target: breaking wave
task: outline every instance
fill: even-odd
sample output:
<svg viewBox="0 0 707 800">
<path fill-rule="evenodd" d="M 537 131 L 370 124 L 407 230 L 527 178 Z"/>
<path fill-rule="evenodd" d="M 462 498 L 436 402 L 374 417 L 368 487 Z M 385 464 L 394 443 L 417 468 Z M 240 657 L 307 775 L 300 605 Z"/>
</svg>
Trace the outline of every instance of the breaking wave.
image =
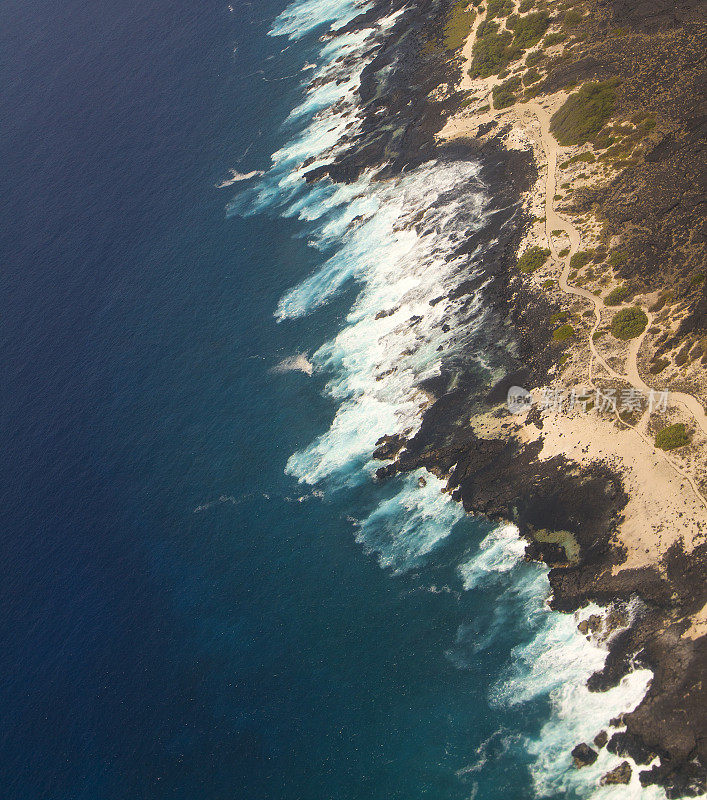
<svg viewBox="0 0 707 800">
<path fill-rule="evenodd" d="M 472 160 L 437 159 L 383 182 L 367 169 L 352 184 L 306 183 L 304 173 L 333 160 L 360 130 L 362 121 L 357 92 L 362 72 L 403 10 L 361 28 L 335 33 L 370 5 L 356 0 L 301 0 L 290 5 L 274 23 L 271 34 L 297 40 L 317 29 L 327 28 L 314 69 L 308 65 L 302 101 L 285 120 L 290 141 L 273 155 L 271 168 L 257 182 L 236 196 L 227 207 L 230 214 L 277 213 L 302 220 L 310 244 L 320 255 L 320 267 L 281 297 L 274 314 L 282 322 L 310 315 L 354 285 L 358 291 L 339 331 L 311 355 L 311 371 L 327 376 L 326 391 L 338 404 L 331 426 L 307 446 L 291 455 L 285 470 L 299 481 L 325 492 L 361 492 L 381 465 L 373 456 L 377 441 L 385 434 L 414 435 L 430 402 L 422 382 L 439 375 L 443 360 L 469 351 L 488 314 L 484 306 L 484 245 L 471 254 L 456 255 L 471 233 L 483 230 L 490 218 L 490 190 L 480 181 L 480 165 Z M 494 688 L 489 702 L 505 707 L 547 700 L 548 719 L 536 736 L 519 737 L 532 760 L 530 770 L 536 796 L 618 797 L 616 788 L 597 788 L 599 776 L 621 761 L 603 749 L 592 768 L 573 770 L 569 751 L 579 741 L 590 740 L 614 718 L 638 705 L 646 690 L 652 673 L 637 668 L 610 692 L 591 694 L 585 681 L 606 661 L 606 643 L 581 635 L 576 627 L 581 617 L 552 612 L 547 605 L 549 586 L 545 569 L 523 561 L 524 544 L 513 524 L 494 529 L 457 568 L 460 583 L 466 591 L 497 586 L 498 602 L 487 627 L 462 626 L 447 656 L 459 669 L 490 645 L 512 616 L 519 618 L 532 638 L 513 650 L 512 661 Z M 428 559 L 465 515 L 460 505 L 450 499 L 441 480 L 422 469 L 393 480 L 356 520 L 357 538 L 366 550 L 376 554 L 382 567 L 401 573 Z M 460 300 L 452 291 L 470 277 L 477 276 L 475 295 Z M 621 787 L 621 797 L 638 796 L 636 769 L 630 787 Z M 484 752 L 471 771 L 484 769 Z M 583 611 L 582 617 L 603 611 L 597 608 Z"/>
</svg>

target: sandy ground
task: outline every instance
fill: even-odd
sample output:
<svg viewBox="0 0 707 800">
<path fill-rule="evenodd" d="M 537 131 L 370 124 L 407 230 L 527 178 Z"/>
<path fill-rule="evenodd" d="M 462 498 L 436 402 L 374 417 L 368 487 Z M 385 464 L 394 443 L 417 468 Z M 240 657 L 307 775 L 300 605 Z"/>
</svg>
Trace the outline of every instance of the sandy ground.
<svg viewBox="0 0 707 800">
<path fill-rule="evenodd" d="M 618 537 L 627 550 L 627 560 L 615 571 L 658 565 L 672 544 L 681 540 L 687 553 L 704 540 L 707 529 L 707 503 L 695 479 L 685 468 L 685 461 L 656 449 L 648 432 L 648 421 L 646 415 L 634 428 L 597 413 L 576 412 L 572 414 L 548 414 L 542 432 L 532 425 L 521 427 L 520 436 L 525 442 L 543 435 L 542 459 L 562 454 L 582 464 L 598 460 L 605 462 L 622 474 L 629 499 Z M 570 256 L 582 247 L 582 235 L 569 219 L 555 210 L 558 153 L 563 158 L 570 151 L 559 146 L 549 131 L 550 117 L 566 98 L 564 93 L 543 97 L 502 110 L 494 110 L 491 93 L 497 78 L 471 80 L 467 73 L 471 61 L 473 41 L 483 16 L 479 15 L 469 38 L 462 51 L 464 61 L 461 88 L 477 94 L 476 110 L 469 108 L 449 120 L 438 136 L 443 140 L 477 136 L 479 127 L 493 120 L 512 125 L 505 141 L 509 147 L 533 148 L 541 177 L 528 203 L 532 213 L 545 216 L 544 222 L 533 226 L 521 249 L 534 244 L 550 247 L 560 290 L 580 300 L 593 311 L 594 321 L 588 336 L 582 336 L 576 347 L 587 352 L 584 360 L 588 366 L 585 383 L 592 387 L 596 378 L 615 379 L 644 392 L 650 390 L 639 374 L 638 359 L 643 337 L 632 341 L 622 354 L 622 371 L 612 368 L 591 337 L 602 322 L 605 306 L 601 297 L 568 282 Z M 707 432 L 707 416 L 701 404 L 691 395 L 673 392 L 670 396 L 673 413 L 680 413 L 694 424 L 701 445 Z M 471 421 L 479 435 L 502 435 L 498 419 L 486 415 Z M 695 618 L 688 636 L 707 631 L 707 609 Z M 477 110 L 484 102 L 491 106 L 488 111 Z M 569 248 L 569 253 L 561 258 L 558 251 Z"/>
</svg>

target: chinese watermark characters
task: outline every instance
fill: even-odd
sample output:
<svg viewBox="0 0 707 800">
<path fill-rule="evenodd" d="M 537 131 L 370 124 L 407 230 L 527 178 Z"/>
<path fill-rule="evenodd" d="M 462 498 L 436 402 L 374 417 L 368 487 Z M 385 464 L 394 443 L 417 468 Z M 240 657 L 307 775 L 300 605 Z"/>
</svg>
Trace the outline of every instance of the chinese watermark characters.
<svg viewBox="0 0 707 800">
<path fill-rule="evenodd" d="M 582 387 L 574 387 L 570 390 L 548 387 L 541 389 L 538 406 L 541 411 L 559 413 L 565 412 L 570 413 L 576 409 L 586 413 L 593 408 L 605 413 L 642 413 L 645 409 L 650 413 L 667 411 L 669 401 L 669 392 L 651 389 L 647 392 L 632 387 L 619 390 L 615 388 L 595 389 L 586 389 Z M 534 403 L 534 399 L 531 393 L 521 387 L 514 386 L 509 389 L 507 397 L 507 408 L 511 413 L 521 414 L 531 409 Z"/>
</svg>

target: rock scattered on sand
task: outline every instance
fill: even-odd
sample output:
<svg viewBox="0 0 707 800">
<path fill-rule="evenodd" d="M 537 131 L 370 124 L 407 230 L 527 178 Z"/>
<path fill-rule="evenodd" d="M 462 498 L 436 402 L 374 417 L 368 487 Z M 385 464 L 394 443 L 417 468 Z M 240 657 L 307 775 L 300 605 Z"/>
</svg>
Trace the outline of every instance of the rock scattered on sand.
<svg viewBox="0 0 707 800">
<path fill-rule="evenodd" d="M 632 772 L 629 762 L 625 761 L 603 776 L 600 781 L 600 785 L 604 785 L 623 784 L 627 785 L 630 781 Z"/>
<path fill-rule="evenodd" d="M 571 754 L 576 768 L 580 769 L 580 768 L 591 765 L 597 760 L 598 754 L 584 742 L 579 744 L 573 749 Z"/>
</svg>

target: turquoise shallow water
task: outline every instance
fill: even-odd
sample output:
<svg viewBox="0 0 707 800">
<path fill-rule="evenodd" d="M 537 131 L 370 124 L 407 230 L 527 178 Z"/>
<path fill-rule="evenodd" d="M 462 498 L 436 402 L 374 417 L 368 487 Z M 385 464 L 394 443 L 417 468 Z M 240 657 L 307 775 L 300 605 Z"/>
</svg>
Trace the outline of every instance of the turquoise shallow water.
<svg viewBox="0 0 707 800">
<path fill-rule="evenodd" d="M 413 337 L 394 317 L 373 326 L 380 308 L 425 304 L 431 289 L 455 276 L 441 267 L 460 220 L 483 229 L 485 188 L 473 183 L 479 166 L 469 163 L 409 175 L 401 185 L 303 189 L 287 183 L 300 154 L 336 139 L 321 117 L 343 85 L 305 98 L 302 68 L 338 57 L 302 26 L 302 3 L 278 23 L 281 37 L 268 36 L 283 3 L 227 4 L 12 4 L 2 33 L 4 194 L 3 200 L 2 353 L 3 524 L 0 779 L 7 800 L 102 798 L 455 799 L 533 797 L 531 742 L 552 715 L 549 692 L 596 661 L 596 652 L 577 648 L 569 618 L 558 627 L 542 605 L 547 586 L 541 569 L 523 563 L 514 531 L 462 516 L 429 474 L 374 485 L 369 451 L 379 433 L 415 424 L 419 402 L 415 382 L 436 369 L 437 346 L 460 347 L 470 339 L 449 340 L 431 311 Z M 415 239 L 394 224 L 419 205 L 429 208 L 437 234 Z M 270 171 L 258 181 L 217 190 L 230 169 Z M 275 369 L 298 352 L 313 360 L 314 375 Z M 561 656 L 552 669 L 531 670 L 552 639 Z M 318 3 L 317 18 L 345 19 L 346 3 Z M 447 204 L 460 181 L 476 186 L 452 215 Z M 551 778 L 547 796 L 570 797 L 574 790 L 553 782 L 564 770 L 542 769 Z M 400 368 L 394 380 L 374 380 L 392 359 Z"/>
</svg>

